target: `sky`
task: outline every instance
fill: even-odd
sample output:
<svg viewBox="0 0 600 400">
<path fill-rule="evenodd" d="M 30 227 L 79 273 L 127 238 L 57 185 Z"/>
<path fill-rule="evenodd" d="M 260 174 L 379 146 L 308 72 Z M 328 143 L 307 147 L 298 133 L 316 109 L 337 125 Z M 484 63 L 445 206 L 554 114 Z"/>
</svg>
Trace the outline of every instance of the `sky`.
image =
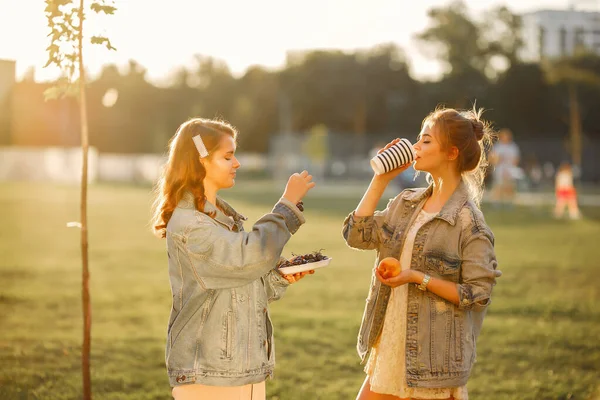
<svg viewBox="0 0 600 400">
<path fill-rule="evenodd" d="M 166 83 L 179 66 L 193 66 L 193 55 L 198 54 L 212 56 L 224 60 L 236 76 L 242 75 L 250 65 L 260 65 L 275 69 L 285 65 L 287 51 L 317 49 L 340 49 L 349 51 L 373 47 L 378 44 L 394 42 L 404 49 L 410 62 L 412 74 L 416 79 L 435 79 L 444 68 L 421 48 L 414 35 L 428 27 L 427 10 L 433 7 L 448 4 L 450 0 L 305 0 L 301 1 L 279 0 L 162 0 L 116 0 L 117 12 L 111 16 L 90 14 L 86 24 L 88 35 L 101 34 L 108 36 L 117 50 L 111 52 L 100 46 L 88 46 L 84 51 L 85 63 L 92 74 L 96 74 L 104 63 L 113 63 L 124 67 L 131 58 L 147 69 L 147 78 L 157 84 Z M 46 49 L 49 43 L 44 0 L 0 0 L 0 59 L 17 60 L 17 79 L 21 79 L 27 69 L 34 65 L 36 80 L 52 79 L 59 72 L 50 68 L 42 68 L 47 58 Z M 600 11 L 600 0 L 465 0 L 470 11 L 475 18 L 483 11 L 501 4 L 507 5 L 513 12 L 521 13 L 541 9 L 564 9 L 574 2 L 577 8 Z"/>
</svg>

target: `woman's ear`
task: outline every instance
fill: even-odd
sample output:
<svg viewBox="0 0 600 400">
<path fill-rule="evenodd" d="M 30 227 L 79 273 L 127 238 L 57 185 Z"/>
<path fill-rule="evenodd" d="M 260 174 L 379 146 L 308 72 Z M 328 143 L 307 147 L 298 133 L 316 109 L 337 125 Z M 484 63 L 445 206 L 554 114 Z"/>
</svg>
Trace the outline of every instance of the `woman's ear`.
<svg viewBox="0 0 600 400">
<path fill-rule="evenodd" d="M 455 160 L 458 158 L 459 152 L 458 148 L 455 146 L 453 146 L 449 149 L 448 154 L 448 160 L 454 161 Z"/>
</svg>

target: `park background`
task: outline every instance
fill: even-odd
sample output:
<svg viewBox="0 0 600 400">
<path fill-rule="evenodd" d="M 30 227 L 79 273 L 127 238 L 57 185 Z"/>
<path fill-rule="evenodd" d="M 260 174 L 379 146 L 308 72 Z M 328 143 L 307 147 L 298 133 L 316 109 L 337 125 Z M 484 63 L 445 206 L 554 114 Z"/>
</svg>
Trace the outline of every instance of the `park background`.
<svg viewBox="0 0 600 400">
<path fill-rule="evenodd" d="M 275 380 L 267 382 L 267 399 L 353 399 L 364 377 L 354 347 L 375 254 L 348 249 L 341 238 L 342 219 L 355 208 L 372 175 L 368 162 L 372 150 L 398 136 L 415 141 L 422 119 L 439 104 L 460 108 L 483 107 L 496 129 L 510 129 L 521 152 L 518 193 L 513 207 L 495 207 L 487 194 L 482 207 L 495 238 L 501 276 L 478 343 L 478 361 L 468 385 L 471 399 L 600 399 L 600 266 L 600 156 L 600 2 L 530 1 L 425 1 L 413 6 L 390 1 L 355 2 L 325 1 L 287 8 L 276 2 L 201 4 L 181 1 L 165 2 L 114 1 L 115 14 L 92 28 L 106 33 L 117 51 L 89 47 L 88 107 L 90 136 L 89 215 L 92 309 L 92 380 L 94 397 L 102 399 L 169 399 L 169 390 L 164 363 L 164 346 L 170 301 L 165 242 L 152 236 L 149 223 L 153 184 L 164 159 L 166 144 L 180 123 L 193 116 L 224 118 L 240 130 L 238 153 L 242 165 L 235 186 L 221 195 L 249 219 L 246 230 L 278 200 L 288 175 L 305 167 L 313 173 L 318 185 L 305 199 L 307 222 L 289 243 L 285 255 L 321 250 L 334 259 L 331 265 L 291 287 L 283 300 L 272 305 L 277 353 Z M 66 227 L 68 222 L 79 221 L 80 137 L 77 99 L 44 100 L 44 92 L 56 85 L 56 71 L 43 68 L 47 43 L 43 1 L 0 2 L 0 72 L 0 350 L 0 399 L 81 399 L 81 272 L 79 230 Z M 554 174 L 560 162 L 573 163 L 583 219 L 572 221 L 552 218 Z M 410 170 L 390 185 L 380 207 L 403 188 L 427 184 Z M 267 59 L 268 50 L 284 56 Z"/>
</svg>

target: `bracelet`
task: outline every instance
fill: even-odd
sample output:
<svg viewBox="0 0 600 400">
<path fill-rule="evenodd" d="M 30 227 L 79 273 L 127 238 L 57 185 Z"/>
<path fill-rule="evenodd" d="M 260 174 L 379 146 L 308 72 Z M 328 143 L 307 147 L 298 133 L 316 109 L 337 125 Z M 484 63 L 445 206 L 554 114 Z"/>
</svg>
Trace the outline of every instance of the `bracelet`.
<svg viewBox="0 0 600 400">
<path fill-rule="evenodd" d="M 296 207 L 302 212 L 304 211 L 303 203 L 302 201 L 298 201 L 300 202 L 296 203 Z"/>
<path fill-rule="evenodd" d="M 418 289 L 423 291 L 427 291 L 427 289 L 426 288 L 431 278 L 429 275 L 425 274 L 424 278 L 422 282 L 422 283 L 417 286 Z"/>
</svg>

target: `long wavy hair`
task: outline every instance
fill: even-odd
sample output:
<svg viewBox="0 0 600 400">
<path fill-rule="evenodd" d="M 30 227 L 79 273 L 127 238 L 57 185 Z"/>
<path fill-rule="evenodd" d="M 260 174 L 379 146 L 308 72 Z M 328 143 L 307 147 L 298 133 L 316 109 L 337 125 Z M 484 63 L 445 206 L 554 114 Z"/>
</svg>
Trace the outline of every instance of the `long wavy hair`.
<svg viewBox="0 0 600 400">
<path fill-rule="evenodd" d="M 154 233 L 159 237 L 166 238 L 166 228 L 175 208 L 186 192 L 190 192 L 194 197 L 195 206 L 197 210 L 203 212 L 206 201 L 205 191 L 203 181 L 206 175 L 206 171 L 200 161 L 200 155 L 193 141 L 194 136 L 200 135 L 211 158 L 225 134 L 231 136 L 235 141 L 237 137 L 237 130 L 227 122 L 219 120 L 213 120 L 198 118 L 193 118 L 180 125 L 177 131 L 170 141 L 169 146 L 168 160 L 164 166 L 159 179 L 155 187 L 155 197 L 153 208 L 152 224 Z"/>
</svg>

